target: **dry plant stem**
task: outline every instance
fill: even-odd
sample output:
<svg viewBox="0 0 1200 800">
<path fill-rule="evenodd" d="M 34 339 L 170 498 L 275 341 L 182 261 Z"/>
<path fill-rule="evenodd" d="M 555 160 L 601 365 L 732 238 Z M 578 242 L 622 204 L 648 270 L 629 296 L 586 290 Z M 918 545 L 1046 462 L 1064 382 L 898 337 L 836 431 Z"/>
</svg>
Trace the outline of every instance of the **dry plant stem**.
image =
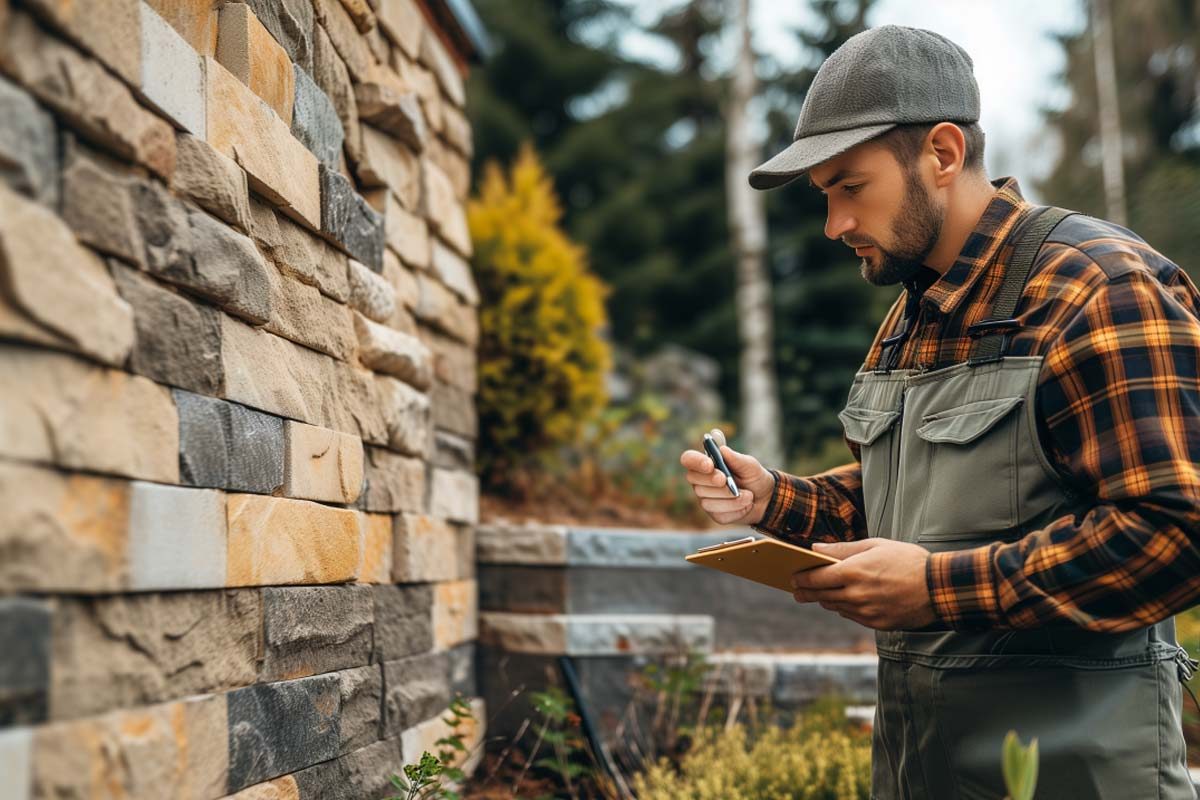
<svg viewBox="0 0 1200 800">
<path fill-rule="evenodd" d="M 656 711 L 651 728 L 654 732 L 661 730 L 663 724 L 663 720 L 667 710 L 667 695 L 665 690 L 659 690 L 656 697 Z"/>
<path fill-rule="evenodd" d="M 527 758 L 523 767 L 512 787 L 513 797 L 517 796 L 516 792 L 519 786 L 530 766 L 533 762 L 539 749 L 544 736 L 548 728 L 549 723 L 548 719 L 540 730 L 532 752 Z"/>
<path fill-rule="evenodd" d="M 718 679 L 724 669 L 724 665 L 718 666 L 717 676 L 709 680 L 706 690 L 697 713 L 697 729 L 701 729 L 705 725 L 709 711 L 711 707 L 718 683 Z"/>
<path fill-rule="evenodd" d="M 500 758 L 490 771 L 482 786 L 487 786 L 495 777 L 497 771 L 504 761 L 515 744 L 521 737 L 528 726 L 530 720 L 526 718 L 523 722 L 517 734 L 509 743 L 502 753 Z M 509 696 L 489 717 L 489 726 L 503 709 L 520 695 L 526 686 L 522 684 L 510 692 Z"/>
<path fill-rule="evenodd" d="M 731 730 L 735 723 L 742 704 L 743 698 L 739 687 L 730 703 L 729 713 L 723 729 L 727 732 Z"/>
</svg>

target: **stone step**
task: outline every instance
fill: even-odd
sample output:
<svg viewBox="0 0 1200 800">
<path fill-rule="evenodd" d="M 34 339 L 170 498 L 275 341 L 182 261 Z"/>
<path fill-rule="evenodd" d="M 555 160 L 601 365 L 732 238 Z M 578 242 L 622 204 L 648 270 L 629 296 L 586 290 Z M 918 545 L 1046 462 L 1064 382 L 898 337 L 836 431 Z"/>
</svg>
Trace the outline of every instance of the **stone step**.
<svg viewBox="0 0 1200 800">
<path fill-rule="evenodd" d="M 684 557 L 702 546 L 740 537 L 751 530 L 667 531 L 551 525 L 491 525 L 479 526 L 476 539 L 480 610 L 548 614 L 705 614 L 714 618 L 714 650 L 826 650 L 855 651 L 873 648 L 872 632 L 814 604 L 800 604 L 788 593 L 687 562 Z"/>
</svg>

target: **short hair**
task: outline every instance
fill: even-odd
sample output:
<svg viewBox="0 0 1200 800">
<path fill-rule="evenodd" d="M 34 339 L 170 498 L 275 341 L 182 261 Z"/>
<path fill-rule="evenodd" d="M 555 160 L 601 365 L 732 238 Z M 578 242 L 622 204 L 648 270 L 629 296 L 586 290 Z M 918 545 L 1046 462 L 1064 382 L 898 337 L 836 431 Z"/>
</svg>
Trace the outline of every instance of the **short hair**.
<svg viewBox="0 0 1200 800">
<path fill-rule="evenodd" d="M 878 141 L 889 149 L 901 165 L 907 170 L 918 155 L 927 135 L 938 123 L 917 123 L 899 125 L 879 136 Z M 983 171 L 984 132 L 978 123 L 953 123 L 962 131 L 965 142 L 964 171 Z"/>
</svg>

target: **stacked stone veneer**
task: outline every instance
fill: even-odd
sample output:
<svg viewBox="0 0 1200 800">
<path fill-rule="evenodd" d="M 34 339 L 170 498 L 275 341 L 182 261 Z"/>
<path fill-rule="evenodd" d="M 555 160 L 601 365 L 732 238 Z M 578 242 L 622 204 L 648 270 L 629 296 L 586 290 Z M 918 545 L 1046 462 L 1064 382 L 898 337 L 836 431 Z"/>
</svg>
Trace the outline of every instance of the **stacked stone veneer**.
<svg viewBox="0 0 1200 800">
<path fill-rule="evenodd" d="M 460 55 L 433 21 L 454 18 L 434 0 L 0 0 L 0 798 L 385 797 L 388 778 L 445 732 L 440 718 L 456 690 L 474 698 L 476 480 L 474 474 L 476 305 L 465 213 L 470 147 Z"/>
</svg>

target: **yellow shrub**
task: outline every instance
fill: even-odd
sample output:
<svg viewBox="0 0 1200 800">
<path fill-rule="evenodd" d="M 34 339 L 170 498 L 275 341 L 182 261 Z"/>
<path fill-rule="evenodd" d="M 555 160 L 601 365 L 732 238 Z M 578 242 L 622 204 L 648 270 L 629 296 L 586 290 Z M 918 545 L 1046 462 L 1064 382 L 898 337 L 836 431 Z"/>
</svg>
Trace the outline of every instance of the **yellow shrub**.
<svg viewBox="0 0 1200 800">
<path fill-rule="evenodd" d="M 752 745 L 748 745 L 746 729 L 739 724 L 725 732 L 710 727 L 699 734 L 691 750 L 684 756 L 678 771 L 663 759 L 643 773 L 634 776 L 634 789 L 640 800 L 852 800 L 870 797 L 870 734 L 866 730 L 832 718 L 828 710 L 804 716 L 792 728 L 767 728 Z"/>
<path fill-rule="evenodd" d="M 588 271 L 584 250 L 568 239 L 559 226 L 561 211 L 550 180 L 530 145 L 524 146 L 507 176 L 494 161 L 486 166 L 478 197 L 468 203 L 468 220 L 473 244 L 475 273 L 481 295 L 479 368 L 480 468 L 485 481 L 493 486 L 503 481 L 507 470 L 576 440 L 582 428 L 606 403 L 604 376 L 611 363 L 610 349 L 599 333 L 606 321 L 604 302 L 608 287 Z"/>
</svg>

